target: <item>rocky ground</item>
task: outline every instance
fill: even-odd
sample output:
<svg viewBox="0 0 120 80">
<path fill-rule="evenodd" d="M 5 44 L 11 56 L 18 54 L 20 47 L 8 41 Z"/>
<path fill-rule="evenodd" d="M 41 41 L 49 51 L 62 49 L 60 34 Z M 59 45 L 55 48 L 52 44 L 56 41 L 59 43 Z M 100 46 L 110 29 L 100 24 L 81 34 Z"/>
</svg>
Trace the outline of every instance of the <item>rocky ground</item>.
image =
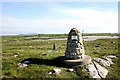
<svg viewBox="0 0 120 80">
<path fill-rule="evenodd" d="M 94 58 L 92 59 L 92 63 L 88 65 L 87 64 L 85 69 L 89 72 L 93 79 L 94 78 L 105 78 L 108 73 L 108 68 L 109 68 L 111 64 L 115 64 L 112 62 L 112 58 L 117 58 L 114 56 L 110 55 L 108 56 L 104 56 L 101 58 Z"/>
<path fill-rule="evenodd" d="M 85 73 L 87 73 L 93 78 L 106 78 L 106 76 L 108 73 L 109 72 L 108 69 L 112 63 L 113 65 L 114 63 L 112 61 L 113 58 L 118 58 L 116 56 L 110 55 L 108 56 L 104 56 L 101 58 L 93 58 L 91 63 L 87 65 L 83 66 L 86 67 L 84 69 Z M 61 73 L 63 71 L 61 69 L 57 68 L 54 69 L 49 71 L 48 70 L 48 74 L 52 75 L 50 74 L 56 74 L 57 75 Z M 30 66 L 28 65 L 32 62 L 28 61 L 24 61 L 24 62 L 18 64 L 18 66 L 22 68 L 25 67 Z M 66 71 L 70 72 L 75 72 L 74 68 L 71 68 Z"/>
</svg>

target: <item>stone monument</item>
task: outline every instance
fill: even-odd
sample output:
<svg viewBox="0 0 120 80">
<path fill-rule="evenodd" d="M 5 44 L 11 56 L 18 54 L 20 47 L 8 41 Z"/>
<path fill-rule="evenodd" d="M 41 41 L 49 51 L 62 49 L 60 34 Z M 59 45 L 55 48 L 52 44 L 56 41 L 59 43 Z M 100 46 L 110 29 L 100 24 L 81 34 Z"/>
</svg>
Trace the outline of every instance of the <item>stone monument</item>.
<svg viewBox="0 0 120 80">
<path fill-rule="evenodd" d="M 65 55 L 64 62 L 70 65 L 86 65 L 90 63 L 91 61 L 91 57 L 87 55 L 85 55 L 85 51 L 82 39 L 82 35 L 78 29 L 74 28 L 72 29 L 71 29 L 68 35 L 67 46 L 65 53 Z"/>
</svg>

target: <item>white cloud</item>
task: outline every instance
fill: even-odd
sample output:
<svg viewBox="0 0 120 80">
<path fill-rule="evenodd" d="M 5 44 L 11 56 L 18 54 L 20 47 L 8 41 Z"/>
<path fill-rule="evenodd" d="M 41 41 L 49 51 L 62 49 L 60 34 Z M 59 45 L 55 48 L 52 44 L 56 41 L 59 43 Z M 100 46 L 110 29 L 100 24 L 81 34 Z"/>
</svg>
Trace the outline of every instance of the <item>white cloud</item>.
<svg viewBox="0 0 120 80">
<path fill-rule="evenodd" d="M 67 8 L 63 8 L 55 11 L 57 15 L 58 14 L 63 18 L 57 18 L 57 17 L 53 19 L 54 18 L 47 18 L 51 15 L 48 15 L 48 17 L 37 19 L 25 19 L 19 18 L 8 16 L 3 16 L 2 20 L 3 26 L 3 33 L 21 33 L 19 32 L 23 33 L 26 32 L 30 33 L 31 32 L 42 33 L 46 32 L 45 33 L 49 32 L 48 33 L 56 32 L 66 33 L 67 29 L 71 29 L 73 27 L 77 27 L 85 31 L 94 32 L 117 32 L 118 26 L 118 16 L 117 12 L 107 11 L 103 11 L 92 9 L 87 8 L 79 9 Z M 68 18 L 62 17 L 62 15 L 66 16 L 68 15 L 75 18 Z"/>
<path fill-rule="evenodd" d="M 90 26 L 93 27 L 98 27 L 96 26 L 101 27 L 99 26 L 104 27 L 112 27 L 110 28 L 115 27 L 119 27 L 117 26 L 118 22 L 118 16 L 116 12 L 108 11 L 102 11 L 91 9 L 69 9 L 61 11 L 58 12 L 66 15 L 70 15 L 76 17 L 77 17 L 78 20 L 76 21 L 78 21 L 83 25 L 89 26 L 90 28 Z"/>
</svg>

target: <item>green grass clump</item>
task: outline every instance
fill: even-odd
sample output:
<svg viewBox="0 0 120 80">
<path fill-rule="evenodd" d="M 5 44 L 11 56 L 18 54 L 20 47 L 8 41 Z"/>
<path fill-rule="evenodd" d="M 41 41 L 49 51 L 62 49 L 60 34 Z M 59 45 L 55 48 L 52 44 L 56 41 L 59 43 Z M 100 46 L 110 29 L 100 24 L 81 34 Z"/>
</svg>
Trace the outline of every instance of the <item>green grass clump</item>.
<svg viewBox="0 0 120 80">
<path fill-rule="evenodd" d="M 86 54 L 90 55 L 92 57 L 101 57 L 107 55 L 119 55 L 119 53 L 118 48 L 119 50 L 118 43 L 119 45 L 118 39 L 97 39 L 99 40 L 91 41 L 85 41 L 84 46 L 86 50 Z"/>
<path fill-rule="evenodd" d="M 88 79 L 93 78 L 89 75 L 90 74 L 85 71 L 85 67 L 83 66 L 78 66 L 76 67 L 75 68 L 76 73 L 79 77 L 80 75 L 80 78 L 84 79 Z"/>
<path fill-rule="evenodd" d="M 60 65 L 60 63 L 56 61 L 54 63 L 54 59 L 60 56 L 63 56 L 65 52 L 66 48 L 66 45 L 67 41 L 65 40 L 27 40 L 25 39 L 32 36 L 12 36 L 14 37 L 9 36 L 7 37 L 3 37 L 2 44 L 2 53 L 3 51 L 2 58 L 2 74 L 3 78 L 81 78 L 82 76 L 83 75 L 79 74 L 81 71 L 81 69 L 77 68 L 78 70 L 75 72 L 67 72 L 68 68 Z M 98 39 L 100 40 L 90 41 L 85 41 L 84 44 L 85 50 L 85 54 L 86 54 L 92 57 L 100 57 L 106 55 L 114 55 L 118 57 L 119 57 L 118 44 L 118 39 Z M 114 63 L 109 69 L 109 73 L 107 76 L 107 78 L 120 78 L 120 68 L 119 70 L 120 64 L 120 60 L 116 59 L 113 59 Z M 29 66 L 22 68 L 21 68 L 17 65 L 22 61 L 26 60 L 27 59 L 32 59 L 34 62 L 34 64 L 30 64 Z M 53 74 L 51 75 L 47 73 L 54 68 L 58 68 L 62 69 L 62 71 L 61 73 L 57 75 Z M 56 50 L 53 50 L 53 43 L 56 43 Z M 16 54 L 18 54 L 17 58 L 13 56 Z M 88 77 L 85 73 L 84 75 Z"/>
</svg>

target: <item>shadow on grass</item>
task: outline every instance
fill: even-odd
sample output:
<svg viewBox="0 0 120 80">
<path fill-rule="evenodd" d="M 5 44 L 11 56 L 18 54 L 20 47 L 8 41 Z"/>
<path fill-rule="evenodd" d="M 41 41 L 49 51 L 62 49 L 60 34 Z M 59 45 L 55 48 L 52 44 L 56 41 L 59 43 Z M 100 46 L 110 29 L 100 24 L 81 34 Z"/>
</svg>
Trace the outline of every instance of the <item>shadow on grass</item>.
<svg viewBox="0 0 120 80">
<path fill-rule="evenodd" d="M 25 59 L 22 61 L 20 62 L 26 64 L 31 64 L 44 65 L 52 66 L 63 67 L 68 68 L 72 67 L 72 66 L 65 64 L 63 61 L 64 56 L 59 56 L 61 57 L 58 57 L 54 59 L 47 59 L 33 58 L 29 58 Z"/>
</svg>

